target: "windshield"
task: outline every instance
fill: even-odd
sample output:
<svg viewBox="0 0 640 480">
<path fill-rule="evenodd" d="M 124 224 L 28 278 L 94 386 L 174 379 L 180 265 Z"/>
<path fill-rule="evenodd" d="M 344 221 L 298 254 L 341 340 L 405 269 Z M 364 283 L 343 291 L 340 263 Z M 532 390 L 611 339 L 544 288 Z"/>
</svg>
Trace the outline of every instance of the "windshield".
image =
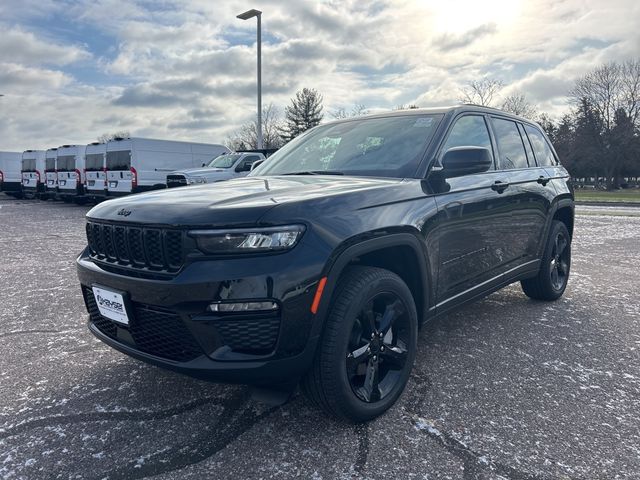
<svg viewBox="0 0 640 480">
<path fill-rule="evenodd" d="M 264 163 L 251 172 L 250 176 L 269 175 L 278 175 L 311 172 L 320 174 L 324 171 L 349 175 L 392 177 L 402 178 L 413 175 L 431 138 L 442 116 L 424 114 L 353 120 L 319 126 L 291 142 L 270 157 L 268 162 Z"/>
<path fill-rule="evenodd" d="M 239 154 L 224 154 L 226 155 L 221 155 L 213 159 L 208 165 L 208 167 L 219 168 L 231 168 L 235 164 L 236 160 L 242 156 Z"/>
</svg>

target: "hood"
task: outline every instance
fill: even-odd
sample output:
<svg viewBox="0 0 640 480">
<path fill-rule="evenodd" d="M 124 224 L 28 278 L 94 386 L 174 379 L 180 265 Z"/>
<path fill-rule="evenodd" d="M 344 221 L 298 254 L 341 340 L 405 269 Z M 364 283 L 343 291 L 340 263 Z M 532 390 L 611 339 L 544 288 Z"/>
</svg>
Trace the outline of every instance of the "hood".
<svg viewBox="0 0 640 480">
<path fill-rule="evenodd" d="M 183 188 L 167 189 L 109 200 L 96 206 L 87 213 L 87 217 L 92 219 L 150 224 L 216 226 L 255 225 L 266 212 L 278 206 L 313 201 L 339 195 L 351 195 L 373 189 L 389 189 L 402 183 L 401 179 L 389 179 L 342 176 L 315 175 L 305 176 L 245 177 L 212 184 Z M 319 213 L 309 211 L 309 216 Z M 375 195 L 375 199 L 383 196 Z"/>
<path fill-rule="evenodd" d="M 203 167 L 201 168 L 188 169 L 171 172 L 170 175 L 177 174 L 181 174 L 187 176 L 193 176 L 204 175 L 213 173 L 218 172 L 231 172 L 232 170 L 231 168 L 227 169 L 216 168 L 210 167 Z"/>
</svg>

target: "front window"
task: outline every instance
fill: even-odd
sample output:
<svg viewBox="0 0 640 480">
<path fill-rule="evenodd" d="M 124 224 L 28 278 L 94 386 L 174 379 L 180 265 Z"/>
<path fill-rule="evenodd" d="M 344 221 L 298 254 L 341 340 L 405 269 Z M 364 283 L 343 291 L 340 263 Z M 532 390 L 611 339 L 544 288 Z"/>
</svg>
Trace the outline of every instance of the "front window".
<svg viewBox="0 0 640 480">
<path fill-rule="evenodd" d="M 208 167 L 217 168 L 231 168 L 235 163 L 241 156 L 237 154 L 224 154 L 226 155 L 221 155 L 213 159 L 208 165 Z"/>
<path fill-rule="evenodd" d="M 256 168 L 250 175 L 278 175 L 311 172 L 320 174 L 324 171 L 353 175 L 403 178 L 414 174 L 442 116 L 433 114 L 424 114 L 350 120 L 326 125 L 322 125 L 295 139 L 270 157 L 269 161 Z"/>
<path fill-rule="evenodd" d="M 131 154 L 130 150 L 126 150 L 122 151 L 113 151 L 107 152 L 106 165 L 108 170 L 119 171 L 130 170 L 131 166 Z"/>
<path fill-rule="evenodd" d="M 71 155 L 67 155 L 65 156 L 58 156 L 57 161 L 57 171 L 73 171 L 75 168 L 75 156 Z"/>
</svg>

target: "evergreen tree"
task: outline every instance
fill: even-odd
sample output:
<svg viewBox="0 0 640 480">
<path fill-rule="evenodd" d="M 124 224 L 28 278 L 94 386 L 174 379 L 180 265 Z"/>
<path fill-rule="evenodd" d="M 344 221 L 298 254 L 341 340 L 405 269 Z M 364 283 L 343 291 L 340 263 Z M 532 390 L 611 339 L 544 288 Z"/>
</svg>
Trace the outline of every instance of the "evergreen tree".
<svg viewBox="0 0 640 480">
<path fill-rule="evenodd" d="M 280 134 L 285 143 L 291 140 L 307 130 L 319 124 L 323 117 L 322 95 L 314 89 L 303 88 L 302 90 L 297 92 L 295 98 L 291 98 L 291 105 L 285 108 L 285 117 L 284 126 L 281 130 Z"/>
</svg>

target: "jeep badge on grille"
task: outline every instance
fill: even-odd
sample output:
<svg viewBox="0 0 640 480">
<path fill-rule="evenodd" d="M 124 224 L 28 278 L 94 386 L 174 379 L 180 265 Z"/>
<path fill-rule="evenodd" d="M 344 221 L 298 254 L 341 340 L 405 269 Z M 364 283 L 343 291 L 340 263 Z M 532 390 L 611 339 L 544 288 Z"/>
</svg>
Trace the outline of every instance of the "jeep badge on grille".
<svg viewBox="0 0 640 480">
<path fill-rule="evenodd" d="M 121 216 L 125 216 L 125 217 L 129 216 L 132 212 L 129 210 L 125 208 L 121 208 L 117 213 L 117 215 Z"/>
</svg>

